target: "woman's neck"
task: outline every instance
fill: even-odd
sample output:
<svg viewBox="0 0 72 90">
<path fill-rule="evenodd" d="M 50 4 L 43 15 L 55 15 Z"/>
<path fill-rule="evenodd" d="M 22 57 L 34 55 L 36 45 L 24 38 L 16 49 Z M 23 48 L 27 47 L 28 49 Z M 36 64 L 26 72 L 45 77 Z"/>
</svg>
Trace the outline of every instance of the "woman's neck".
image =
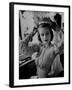
<svg viewBox="0 0 72 90">
<path fill-rule="evenodd" d="M 45 47 L 48 47 L 52 44 L 50 43 L 42 44 L 44 43 L 41 44 Z"/>
</svg>

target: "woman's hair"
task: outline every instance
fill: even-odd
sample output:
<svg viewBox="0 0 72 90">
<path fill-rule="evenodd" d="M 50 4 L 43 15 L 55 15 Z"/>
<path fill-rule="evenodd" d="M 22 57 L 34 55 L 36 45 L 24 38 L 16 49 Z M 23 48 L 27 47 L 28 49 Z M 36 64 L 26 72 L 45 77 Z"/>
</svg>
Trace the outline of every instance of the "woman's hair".
<svg viewBox="0 0 72 90">
<path fill-rule="evenodd" d="M 53 32 L 51 27 L 49 23 L 43 23 L 45 22 L 41 23 L 40 23 L 38 27 L 38 29 L 41 28 L 49 28 L 49 31 L 51 35 L 51 37 L 50 41 L 54 40 L 53 39 Z M 38 39 L 42 44 L 42 41 L 38 30 Z"/>
</svg>

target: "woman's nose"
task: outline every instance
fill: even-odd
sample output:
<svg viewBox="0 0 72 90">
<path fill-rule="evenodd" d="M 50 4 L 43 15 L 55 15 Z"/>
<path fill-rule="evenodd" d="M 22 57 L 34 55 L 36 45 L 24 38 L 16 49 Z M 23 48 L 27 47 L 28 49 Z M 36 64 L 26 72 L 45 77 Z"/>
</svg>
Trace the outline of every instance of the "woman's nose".
<svg viewBox="0 0 72 90">
<path fill-rule="evenodd" d="M 48 39 L 47 38 L 46 34 L 45 36 L 44 34 L 44 40 Z"/>
</svg>

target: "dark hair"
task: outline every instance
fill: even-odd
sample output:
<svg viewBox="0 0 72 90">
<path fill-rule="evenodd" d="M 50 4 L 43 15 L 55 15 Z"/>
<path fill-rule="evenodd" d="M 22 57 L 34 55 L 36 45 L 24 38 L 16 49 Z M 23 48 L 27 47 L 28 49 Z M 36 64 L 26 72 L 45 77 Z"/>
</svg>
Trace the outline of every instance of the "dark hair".
<svg viewBox="0 0 72 90">
<path fill-rule="evenodd" d="M 53 39 L 53 32 L 51 27 L 49 23 L 42 23 L 40 24 L 39 24 L 38 28 L 49 28 L 49 29 L 51 36 L 51 40 L 50 41 L 54 40 Z M 38 33 L 38 39 L 42 44 L 42 40 L 41 40 L 39 32 Z"/>
</svg>

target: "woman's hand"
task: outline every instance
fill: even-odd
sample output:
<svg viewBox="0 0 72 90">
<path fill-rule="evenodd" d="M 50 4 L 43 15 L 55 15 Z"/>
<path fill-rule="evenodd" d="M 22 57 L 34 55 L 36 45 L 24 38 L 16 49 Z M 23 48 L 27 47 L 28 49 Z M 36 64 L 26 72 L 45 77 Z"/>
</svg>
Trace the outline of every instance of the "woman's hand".
<svg viewBox="0 0 72 90">
<path fill-rule="evenodd" d="M 32 59 L 36 60 L 35 61 L 36 66 L 37 65 L 37 61 L 38 59 L 37 54 L 39 53 L 35 52 L 32 56 Z"/>
<path fill-rule="evenodd" d="M 37 57 L 37 52 L 36 52 L 32 54 L 32 59 L 36 59 Z"/>
</svg>

